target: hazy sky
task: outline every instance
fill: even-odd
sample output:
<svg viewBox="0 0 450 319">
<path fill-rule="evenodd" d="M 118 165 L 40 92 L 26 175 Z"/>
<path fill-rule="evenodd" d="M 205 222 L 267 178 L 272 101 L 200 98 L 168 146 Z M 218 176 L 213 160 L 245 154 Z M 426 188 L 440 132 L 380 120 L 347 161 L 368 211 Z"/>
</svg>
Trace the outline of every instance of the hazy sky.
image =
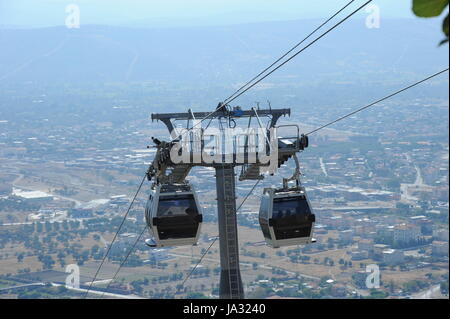
<svg viewBox="0 0 450 319">
<path fill-rule="evenodd" d="M 156 25 L 162 21 L 165 25 L 175 25 L 218 24 L 222 25 L 237 23 L 277 20 L 286 20 L 310 18 L 323 18 L 329 16 L 350 0 L 209 0 L 0 0 L 0 25 L 11 25 L 25 27 L 63 25 L 67 15 L 65 9 L 68 4 L 78 4 L 80 11 L 81 24 L 93 24 L 126 25 L 145 22 Z M 402 18 L 411 17 L 411 0 L 377 0 L 372 2 L 380 7 L 382 18 Z M 366 0 L 356 0 L 352 7 L 356 8 Z M 360 15 L 367 14 L 363 11 Z"/>
</svg>

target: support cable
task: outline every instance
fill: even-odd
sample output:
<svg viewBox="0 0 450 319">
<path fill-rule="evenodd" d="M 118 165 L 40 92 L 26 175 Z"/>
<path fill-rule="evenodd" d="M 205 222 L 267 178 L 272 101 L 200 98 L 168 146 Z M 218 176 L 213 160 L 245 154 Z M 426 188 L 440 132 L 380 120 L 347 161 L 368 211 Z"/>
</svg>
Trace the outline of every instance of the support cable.
<svg viewBox="0 0 450 319">
<path fill-rule="evenodd" d="M 250 89 L 292 59 L 305 50 L 317 41 L 353 15 L 360 10 L 369 3 L 373 1 L 371 0 L 367 1 L 364 5 L 360 7 L 355 11 L 323 34 L 314 40 L 305 47 L 296 53 L 284 62 L 278 66 L 256 82 L 242 91 L 247 85 L 267 71 L 273 66 L 284 58 L 290 53 L 303 43 L 316 32 L 345 9 L 355 0 L 352 0 L 323 23 L 312 32 L 300 42 L 278 59 L 272 64 L 251 80 L 229 97 L 222 103 L 223 107 L 224 107 L 232 101 Z M 197 124 L 192 126 L 189 130 L 193 129 L 197 126 L 220 110 L 222 110 L 222 106 L 217 108 L 199 121 Z M 176 138 L 172 139 L 171 142 L 173 142 L 183 136 L 180 133 Z"/>
<path fill-rule="evenodd" d="M 134 251 L 137 244 L 140 240 L 144 233 L 147 228 L 147 225 L 145 225 L 142 231 L 136 240 L 131 248 L 128 252 L 126 256 L 122 261 L 118 268 L 113 277 L 106 287 L 104 292 L 103 293 L 100 297 L 102 299 L 106 291 L 114 280 L 115 280 L 121 269 L 124 265 L 133 251 Z"/>
<path fill-rule="evenodd" d="M 297 56 L 315 43 L 336 28 L 340 25 L 358 12 L 362 9 L 368 4 L 374 0 L 369 0 L 355 10 L 332 27 L 323 33 L 307 45 L 300 50 L 295 53 L 282 63 L 276 67 L 252 84 L 238 94 L 231 98 L 227 100 L 227 104 L 233 101 L 240 96 L 245 93 L 266 78 L 280 68 Z"/>
<path fill-rule="evenodd" d="M 220 236 L 216 236 L 212 243 L 210 245 L 202 255 L 197 263 L 187 276 L 182 283 L 182 287 L 190 277 L 195 270 L 200 264 L 203 259 L 208 252 L 215 243 L 219 237 Z M 247 199 L 253 192 L 254 190 L 261 180 L 257 180 L 257 181 L 250 191 L 246 196 L 237 209 L 236 212 L 237 213 L 243 205 Z"/>
<path fill-rule="evenodd" d="M 232 98 L 250 84 L 279 62 L 298 47 L 302 44 L 308 39 L 315 33 L 330 21 L 344 10 L 351 4 L 356 0 L 352 0 L 349 2 L 343 7 L 335 13 L 310 33 L 303 39 L 274 62 L 242 86 L 230 96 L 226 99 L 224 100 L 224 104 L 227 104 L 230 99 Z"/>
<path fill-rule="evenodd" d="M 392 97 L 401 93 L 422 83 L 443 73 L 447 72 L 450 69 L 448 68 L 445 69 L 440 71 L 434 74 L 414 83 L 408 86 L 388 95 L 378 100 L 358 109 L 338 118 L 338 119 L 332 121 L 313 130 L 305 135 L 309 135 L 314 133 L 337 122 L 342 120 L 355 114 L 375 105 Z"/>
<path fill-rule="evenodd" d="M 123 225 L 137 196 L 145 180 L 147 175 L 145 174 L 126 212 L 126 213 L 123 218 L 120 225 L 113 238 L 101 262 L 101 263 L 97 269 L 93 279 L 90 283 L 89 287 L 86 292 L 83 298 L 85 299 L 87 296 L 95 280 L 96 280 L 100 270 L 104 263 L 110 251 L 112 246 L 118 235 Z"/>
</svg>

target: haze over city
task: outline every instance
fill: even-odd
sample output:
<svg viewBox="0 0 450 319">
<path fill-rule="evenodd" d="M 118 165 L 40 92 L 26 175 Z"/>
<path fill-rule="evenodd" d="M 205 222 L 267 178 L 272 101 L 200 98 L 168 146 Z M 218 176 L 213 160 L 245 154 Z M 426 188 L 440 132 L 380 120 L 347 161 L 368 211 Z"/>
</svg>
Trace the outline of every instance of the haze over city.
<svg viewBox="0 0 450 319">
<path fill-rule="evenodd" d="M 0 299 L 54 298 L 187 299 L 218 299 L 227 296 L 219 282 L 224 270 L 219 242 L 220 217 L 216 198 L 235 186 L 237 231 L 241 283 L 237 295 L 257 299 L 448 299 L 449 186 L 448 182 L 449 118 L 448 44 L 441 27 L 449 6 L 438 17 L 418 18 L 412 11 L 412 0 L 374 1 L 351 17 L 230 103 L 219 104 L 314 30 L 349 1 L 126 0 L 0 0 L 0 227 Z M 200 127 L 270 127 L 276 110 L 284 110 L 276 125 L 292 125 L 278 131 L 280 155 L 278 174 L 261 177 L 249 167 L 235 167 L 236 182 L 223 181 L 224 189 L 217 188 L 218 166 L 171 167 L 179 175 L 164 180 L 160 141 L 171 141 L 168 125 L 152 119 L 152 114 L 181 113 L 173 116 L 175 128 L 195 125 L 180 119 L 200 111 L 212 115 Z M 279 247 L 266 229 L 276 232 L 276 223 L 264 221 L 261 211 L 264 188 L 284 189 L 283 179 L 297 171 L 293 153 L 299 158 L 301 187 L 292 190 L 304 207 L 308 197 L 309 232 L 297 241 Z M 188 209 L 197 208 L 194 234 L 183 240 L 191 245 L 165 245 L 153 222 L 158 206 L 148 206 L 149 194 L 159 194 L 151 184 L 184 184 L 187 180 L 195 192 L 179 186 L 190 201 Z M 366 1 L 356 1 L 295 50 L 300 50 Z M 357 113 L 351 112 L 414 84 L 418 84 Z M 368 274 L 379 274 L 373 285 L 367 285 Z M 139 184 L 147 171 L 152 180 Z M 80 277 L 69 277 L 74 268 Z M 265 110 L 269 116 L 257 116 Z"/>
</svg>

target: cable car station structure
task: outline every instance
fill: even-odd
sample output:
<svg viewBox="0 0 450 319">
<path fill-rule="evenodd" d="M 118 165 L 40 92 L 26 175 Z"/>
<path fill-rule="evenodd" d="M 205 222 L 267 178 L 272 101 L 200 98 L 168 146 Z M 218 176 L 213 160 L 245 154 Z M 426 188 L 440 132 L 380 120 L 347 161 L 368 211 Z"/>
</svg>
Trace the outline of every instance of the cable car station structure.
<svg viewBox="0 0 450 319">
<path fill-rule="evenodd" d="M 176 142 L 182 142 L 182 136 L 176 133 L 174 122 L 184 120 L 188 123 L 205 119 L 216 120 L 222 125 L 224 120 L 236 126 L 236 120 L 249 118 L 249 125 L 254 117 L 262 129 L 261 117 L 271 118 L 265 128 L 267 141 L 272 128 L 277 128 L 277 122 L 281 116 L 290 116 L 290 109 L 260 109 L 242 110 L 239 106 L 232 109 L 220 103 L 213 113 L 198 112 L 151 114 L 152 121 L 162 121 L 172 135 L 172 141 L 168 142 L 153 139 L 156 149 L 155 157 L 147 172 L 147 178 L 153 182 L 145 216 L 152 238 L 145 240 L 149 247 L 158 247 L 176 245 L 195 245 L 199 235 L 202 218 L 201 210 L 192 187 L 185 179 L 194 166 L 206 166 L 215 168 L 221 270 L 220 281 L 220 298 L 229 299 L 243 299 L 244 293 L 239 264 L 239 251 L 236 210 L 236 180 L 235 167 L 241 166 L 240 180 L 260 180 L 265 177 L 260 173 L 263 164 L 259 162 L 253 163 L 237 161 L 237 154 L 232 154 L 232 162 L 207 163 L 203 161 L 196 163 L 173 163 L 170 154 Z M 278 168 L 290 158 L 294 158 L 297 165 L 293 178 L 283 180 L 283 189 L 266 189 L 260 212 L 260 224 L 267 243 L 274 247 L 289 245 L 306 244 L 312 241 L 314 218 L 304 190 L 299 181 L 299 166 L 296 154 L 308 146 L 308 137 L 299 133 L 298 125 L 282 125 L 295 127 L 297 135 L 289 137 L 276 137 L 274 145 L 278 148 Z M 288 183 L 292 180 L 297 184 L 289 188 Z M 196 156 L 192 148 L 190 156 Z M 285 209 L 276 209 L 277 205 Z"/>
</svg>

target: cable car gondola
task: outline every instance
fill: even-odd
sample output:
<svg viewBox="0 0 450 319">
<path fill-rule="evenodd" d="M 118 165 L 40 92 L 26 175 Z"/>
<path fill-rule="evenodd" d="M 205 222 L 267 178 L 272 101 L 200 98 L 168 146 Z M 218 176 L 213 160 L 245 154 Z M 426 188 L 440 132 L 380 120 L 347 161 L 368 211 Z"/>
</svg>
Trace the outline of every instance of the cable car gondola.
<svg viewBox="0 0 450 319">
<path fill-rule="evenodd" d="M 297 156 L 293 156 L 296 166 L 295 173 L 291 178 L 283 179 L 283 188 L 279 189 L 271 188 L 265 188 L 261 200 L 259 215 L 259 221 L 266 243 L 274 248 L 278 248 L 284 246 L 308 244 L 316 241 L 312 238 L 315 220 L 315 216 L 312 211 L 312 207 L 307 197 L 304 187 L 301 186 L 300 179 L 300 166 Z M 296 185 L 293 188 L 288 186 L 289 181 L 295 181 Z"/>
<path fill-rule="evenodd" d="M 308 244 L 315 241 L 312 237 L 315 220 L 315 216 L 312 212 L 310 203 L 306 195 L 305 189 L 301 185 L 293 188 L 284 188 L 280 189 L 266 188 L 261 199 L 259 218 L 260 225 L 267 244 L 274 248 L 278 248 L 284 246 Z"/>
<path fill-rule="evenodd" d="M 188 245 L 195 245 L 198 240 L 202 220 L 202 216 L 199 204 L 195 193 L 191 185 L 184 183 L 182 184 L 154 184 L 151 189 L 145 212 L 146 222 L 149 228 L 152 238 L 145 241 L 148 246 L 153 247 L 175 246 Z"/>
</svg>

